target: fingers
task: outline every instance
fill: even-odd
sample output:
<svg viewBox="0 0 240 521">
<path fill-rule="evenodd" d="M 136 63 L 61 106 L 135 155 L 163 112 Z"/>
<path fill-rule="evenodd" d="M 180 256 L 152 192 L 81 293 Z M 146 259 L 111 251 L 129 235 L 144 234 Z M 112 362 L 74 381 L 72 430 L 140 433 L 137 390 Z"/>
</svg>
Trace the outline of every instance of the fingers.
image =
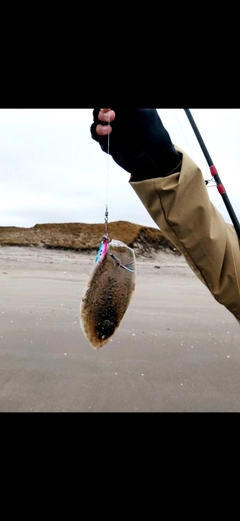
<svg viewBox="0 0 240 521">
<path fill-rule="evenodd" d="M 109 125 L 104 125 L 106 126 L 101 125 L 97 125 L 96 128 L 96 133 L 101 136 L 104 136 L 110 134 L 112 131 L 112 127 Z"/>
<path fill-rule="evenodd" d="M 110 124 L 106 125 L 106 123 L 108 123 L 112 122 L 115 118 L 115 113 L 113 110 L 109 109 L 100 109 L 99 113 L 98 114 L 98 120 L 102 121 L 105 125 L 98 124 L 96 127 L 96 132 L 98 135 L 102 135 L 102 136 L 110 134 L 112 132 L 112 128 Z"/>
<path fill-rule="evenodd" d="M 100 121 L 107 122 L 112 122 L 115 118 L 115 112 L 113 110 L 109 109 L 100 109 L 100 110 L 98 114 L 98 118 Z"/>
</svg>

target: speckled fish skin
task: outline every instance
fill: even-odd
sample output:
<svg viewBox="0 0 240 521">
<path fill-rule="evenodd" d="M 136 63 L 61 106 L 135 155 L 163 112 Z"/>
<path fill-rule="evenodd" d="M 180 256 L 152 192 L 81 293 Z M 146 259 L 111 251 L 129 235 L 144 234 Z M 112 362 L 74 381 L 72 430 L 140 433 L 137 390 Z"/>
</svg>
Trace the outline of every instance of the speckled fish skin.
<svg viewBox="0 0 240 521">
<path fill-rule="evenodd" d="M 135 261 L 135 255 L 133 250 L 120 241 L 112 240 L 108 245 L 107 251 L 103 259 L 95 265 L 92 272 L 82 299 L 80 310 L 80 321 L 82 329 L 89 343 L 94 349 L 98 349 L 108 342 L 119 326 L 122 319 L 128 307 L 135 287 L 136 268 Z M 112 253 L 124 265 L 130 265 L 132 272 L 120 267 L 111 256 Z"/>
</svg>

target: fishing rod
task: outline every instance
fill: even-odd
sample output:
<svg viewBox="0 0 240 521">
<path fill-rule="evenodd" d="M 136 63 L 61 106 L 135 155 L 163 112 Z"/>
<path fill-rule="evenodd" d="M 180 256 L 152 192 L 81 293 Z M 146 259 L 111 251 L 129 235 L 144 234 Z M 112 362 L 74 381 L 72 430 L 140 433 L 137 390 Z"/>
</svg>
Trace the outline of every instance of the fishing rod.
<svg viewBox="0 0 240 521">
<path fill-rule="evenodd" d="M 199 144 L 205 157 L 210 169 L 211 174 L 215 180 L 217 188 L 222 197 L 223 200 L 230 216 L 235 229 L 239 239 L 240 239 L 240 224 L 232 206 L 229 199 L 224 186 L 222 183 L 217 170 L 213 163 L 208 151 L 202 138 L 197 126 L 191 113 L 189 109 L 184 109 L 184 110 L 189 121 L 195 134 Z"/>
</svg>

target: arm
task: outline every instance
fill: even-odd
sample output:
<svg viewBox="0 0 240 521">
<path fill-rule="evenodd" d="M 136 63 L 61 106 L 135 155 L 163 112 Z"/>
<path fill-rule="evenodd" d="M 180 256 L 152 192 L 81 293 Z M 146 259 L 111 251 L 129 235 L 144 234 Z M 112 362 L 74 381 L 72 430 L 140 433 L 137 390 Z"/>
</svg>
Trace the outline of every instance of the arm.
<svg viewBox="0 0 240 521">
<path fill-rule="evenodd" d="M 209 197 L 201 171 L 185 152 L 174 146 L 157 113 L 154 109 L 135 109 L 118 115 L 117 109 L 112 112 L 111 129 L 104 130 L 105 135 L 101 135 L 102 124 L 108 121 L 109 116 L 108 112 L 104 113 L 103 119 L 96 119 L 92 127 L 92 136 L 99 141 L 102 148 L 106 153 L 106 132 L 111 131 L 110 146 L 110 153 L 115 161 L 123 168 L 131 173 L 130 181 L 131 185 L 153 219 L 164 234 L 181 252 L 190 266 L 198 277 L 208 288 L 216 300 L 227 308 L 237 319 L 240 324 L 240 252 L 239 241 L 232 225 L 226 224 L 222 216 L 212 204 Z M 102 115 L 98 110 L 97 115 Z"/>
</svg>

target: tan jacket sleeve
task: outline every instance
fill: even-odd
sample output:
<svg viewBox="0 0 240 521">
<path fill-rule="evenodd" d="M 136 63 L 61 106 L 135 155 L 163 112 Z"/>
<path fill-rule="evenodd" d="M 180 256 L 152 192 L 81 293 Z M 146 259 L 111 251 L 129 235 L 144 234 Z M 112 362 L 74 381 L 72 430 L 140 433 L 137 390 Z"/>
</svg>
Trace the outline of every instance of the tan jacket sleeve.
<svg viewBox="0 0 240 521">
<path fill-rule="evenodd" d="M 240 244 L 236 233 L 232 225 L 225 222 L 222 216 L 210 201 L 208 193 L 201 170 L 197 166 L 186 153 L 179 148 L 175 147 L 178 152 L 182 153 L 182 163 L 181 172 L 172 174 L 164 178 L 155 178 L 137 182 L 131 176 L 130 183 L 151 216 L 166 237 L 181 251 L 189 265 L 202 282 L 206 285 L 216 300 L 228 309 L 240 323 Z"/>
</svg>

